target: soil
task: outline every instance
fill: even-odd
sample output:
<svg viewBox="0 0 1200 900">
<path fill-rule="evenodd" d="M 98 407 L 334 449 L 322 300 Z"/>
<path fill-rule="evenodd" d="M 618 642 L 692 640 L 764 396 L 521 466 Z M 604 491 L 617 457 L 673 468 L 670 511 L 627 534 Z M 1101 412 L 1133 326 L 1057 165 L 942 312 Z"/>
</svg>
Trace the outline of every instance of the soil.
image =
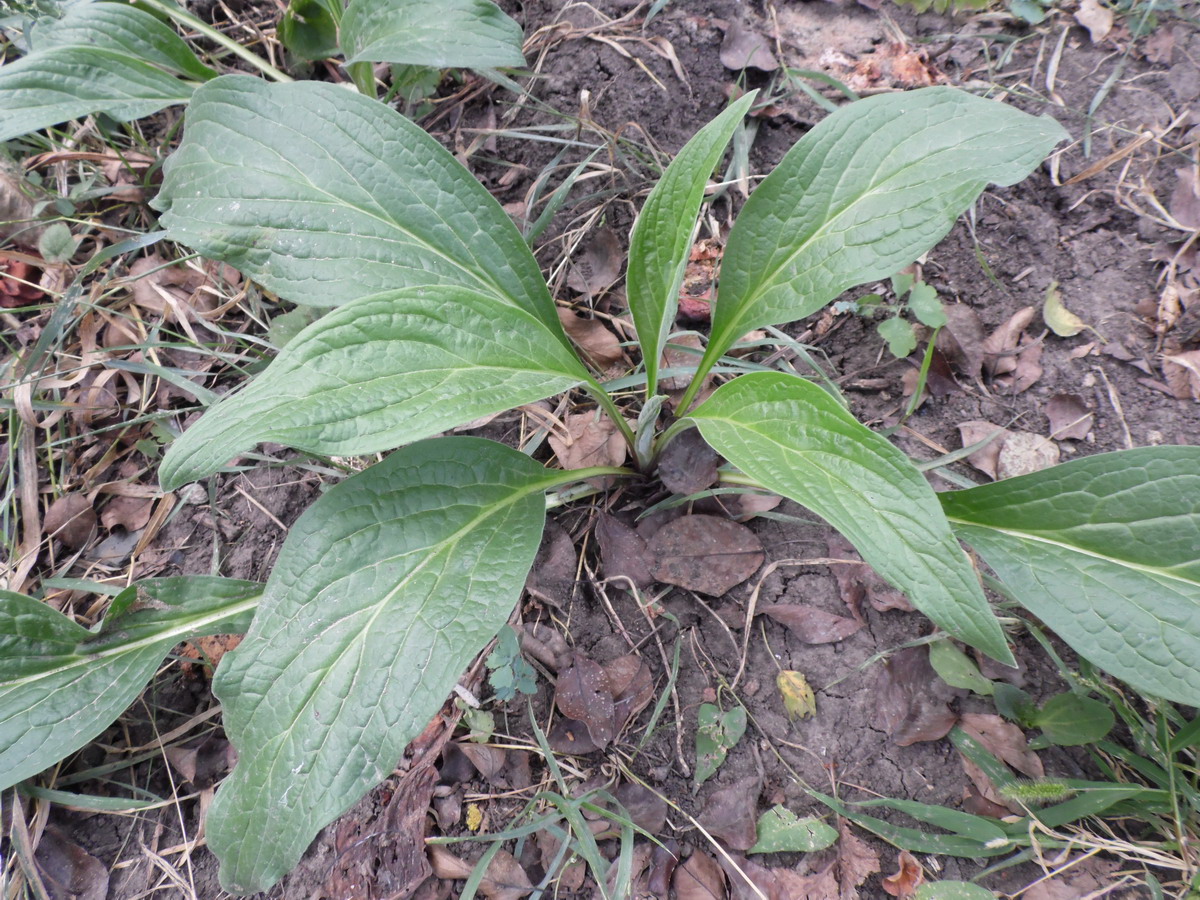
<svg viewBox="0 0 1200 900">
<path fill-rule="evenodd" d="M 643 29 L 629 1 L 503 3 L 538 42 L 533 97 L 508 125 L 517 132 L 558 121 L 546 109 L 582 115 L 581 143 L 620 134 L 610 169 L 578 189 L 539 241 L 539 258 L 557 278 L 560 299 L 605 314 L 622 312 L 621 284 L 591 300 L 566 286 L 566 260 L 586 233 L 574 231 L 603 205 L 603 222 L 623 239 L 653 177 L 653 150 L 668 157 L 724 106 L 738 76 L 722 64 L 720 52 L 729 22 L 765 36 L 786 65 L 850 78 L 902 47 L 924 49 L 923 70 L 934 81 L 977 86 L 987 80 L 1014 105 L 1061 120 L 1074 142 L 1022 184 L 986 192 L 974 210 L 925 260 L 922 274 L 946 303 L 970 308 L 988 335 L 1022 308 L 1036 308 L 1028 339 L 1040 345 L 1042 374 L 1019 393 L 984 375 L 943 377 L 895 436 L 902 449 L 923 460 L 962 447 L 958 425 L 975 420 L 1048 436 L 1047 404 L 1058 394 L 1076 395 L 1095 417 L 1086 438 L 1057 442 L 1063 458 L 1134 446 L 1197 442 L 1200 406 L 1162 370 L 1161 348 L 1193 349 L 1192 337 L 1156 319 L 1163 287 L 1164 249 L 1186 237 L 1131 209 L 1152 188 L 1165 205 L 1183 158 L 1171 153 L 1200 120 L 1200 32 L 1170 16 L 1146 37 L 1130 37 L 1131 16 L 1098 44 L 1064 12 L 1035 30 L 999 13 L 950 18 L 886 4 L 879 11 L 853 4 L 703 0 L 669 4 Z M 674 695 L 646 748 L 633 754 L 654 704 L 640 713 L 608 750 L 572 758 L 581 780 L 605 783 L 623 766 L 677 804 L 659 837 L 711 852 L 692 822 L 720 790 L 757 779 L 760 811 L 780 801 L 800 814 L 826 815 L 797 781 L 851 800 L 883 795 L 961 808 L 969 785 L 958 755 L 944 738 L 899 747 L 880 714 L 888 676 L 879 656 L 931 632 L 920 614 L 862 604 L 865 627 L 840 642 L 806 645 L 775 621 L 760 616 L 746 636 L 747 605 L 802 602 L 845 617 L 844 593 L 831 566 L 800 561 L 830 557 L 831 530 L 791 503 L 782 505 L 779 518 L 751 521 L 766 554 L 761 572 L 720 598 L 676 590 L 663 594 L 652 618 L 615 582 L 604 583 L 588 531 L 600 508 L 583 506 L 558 517 L 583 556 L 582 575 L 528 595 L 513 621 L 555 629 L 578 658 L 605 664 L 633 651 L 651 668 L 657 697 L 668 690 L 670 655 L 680 652 Z M 315 496 L 321 476 L 302 469 L 258 468 L 215 484 L 215 494 L 177 516 L 159 536 L 160 572 L 199 572 L 265 580 L 286 528 Z M 896 426 L 908 401 L 904 379 L 921 361 L 892 359 L 867 317 L 826 313 L 787 329 L 815 349 L 862 419 L 876 426 Z M 466 157 L 475 174 L 518 214 L 531 186 L 561 148 L 516 137 L 492 138 L 467 157 L 473 129 L 506 120 L 512 96 L 496 89 L 429 123 L 433 133 Z M 396 792 L 397 774 L 319 836 L 302 864 L 269 895 L 290 898 L 388 897 L 382 851 L 364 884 L 334 877 L 348 849 L 377 835 Z M 148 852 L 185 841 L 178 816 L 150 812 L 128 819 L 55 811 L 55 823 L 114 870 L 109 897 L 140 897 L 159 879 Z M 716 775 L 695 791 L 692 778 L 697 707 L 711 701 L 730 708 L 733 683 L 753 723 Z M 803 94 L 780 99 L 774 115 L 761 117 L 749 156 L 751 173 L 766 173 L 824 111 Z M 160 732 L 211 705 L 200 671 L 185 679 L 171 671 L 157 687 Z M 529 795 L 506 795 L 475 773 L 455 780 L 442 773 L 443 796 L 480 800 L 492 831 L 501 830 Z M 1066 687 L 1035 641 L 1019 634 L 1014 644 L 1024 671 L 1008 675 L 1039 699 Z M 789 721 L 775 684 L 780 669 L 802 672 L 815 692 L 816 715 Z M 1041 302 L 1053 284 L 1089 329 L 1065 339 L 1042 327 Z M 1192 119 L 1076 185 L 1063 183 L 1148 128 L 1160 134 L 1188 109 Z M 199 847 L 184 867 L 199 898 L 221 897 L 212 856 Z M 509 745 L 536 746 L 523 701 L 496 705 Z M 133 710 L 99 745 L 146 744 L 154 732 L 143 708 Z M 896 849 L 863 835 L 879 855 L 882 867 L 857 889 L 862 898 L 886 897 L 880 879 L 897 868 Z M 1086 755 L 1051 749 L 1042 754 L 1047 774 L 1090 775 Z M 931 877 L 967 878 L 981 871 L 981 860 L 922 858 Z M 541 728 L 551 730 L 554 672 L 542 668 L 532 706 Z M 984 883 L 996 891 L 1017 891 L 1039 874 L 1027 865 L 999 873 Z M 729 224 L 744 199 L 735 184 L 713 205 L 712 223 Z M 992 703 L 959 691 L 940 698 L 955 712 L 994 713 Z M 819 872 L 832 857 L 829 852 L 781 859 L 801 872 Z M 1174 53 L 1146 58 L 1146 42 L 1166 29 L 1174 36 Z M 180 804 L 187 835 L 195 836 L 205 796 Z M 429 880 L 416 897 L 456 896 L 462 882 Z M 646 499 L 627 493 L 606 508 L 627 517 Z M 887 66 L 867 91 L 906 86 Z M 572 150 L 556 162 L 554 185 L 584 156 Z M 767 88 L 774 76 L 747 69 L 747 85 Z M 353 845 L 340 830 L 348 820 L 366 837 Z M 164 783 L 162 766 L 140 772 L 150 786 Z M 587 882 L 558 897 L 591 897 L 595 886 Z M 985 476 L 960 462 L 953 470 L 978 482 Z M 504 438 L 513 429 L 500 419 L 488 434 Z M 450 847 L 468 857 L 483 848 Z M 844 300 L 878 289 L 868 284 Z"/>
</svg>

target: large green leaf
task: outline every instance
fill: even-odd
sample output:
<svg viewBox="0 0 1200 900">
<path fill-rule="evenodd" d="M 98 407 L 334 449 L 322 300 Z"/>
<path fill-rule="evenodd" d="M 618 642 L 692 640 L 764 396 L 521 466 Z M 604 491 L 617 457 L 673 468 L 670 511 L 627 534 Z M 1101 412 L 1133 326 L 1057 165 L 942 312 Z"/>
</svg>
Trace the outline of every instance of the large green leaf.
<svg viewBox="0 0 1200 900">
<path fill-rule="evenodd" d="M 692 235 L 706 185 L 734 131 L 749 110 L 757 92 L 750 92 L 734 103 L 695 135 L 681 150 L 647 198 L 631 234 L 627 280 L 627 297 L 646 365 L 648 394 L 655 392 L 659 362 L 677 310 L 679 293 L 688 261 Z"/>
<path fill-rule="evenodd" d="M 545 517 L 544 490 L 564 479 L 516 450 L 475 438 L 443 438 L 412 445 L 329 490 L 293 525 L 268 584 L 260 611 L 241 647 L 224 657 L 213 686 L 225 709 L 225 729 L 242 756 L 232 775 L 218 791 L 207 822 L 208 843 L 221 860 L 221 883 L 232 892 L 265 890 L 294 865 L 318 831 L 389 774 L 407 744 L 419 734 L 444 701 L 463 670 L 510 615 L 538 547 Z"/>
<path fill-rule="evenodd" d="M 750 373 L 722 386 L 690 415 L 709 444 L 759 484 L 808 507 L 843 533 L 873 568 L 949 634 L 1011 665 L 1013 659 L 971 564 L 954 537 L 934 491 L 902 452 L 860 423 L 821 388 L 798 377 L 777 373 Z"/>
<path fill-rule="evenodd" d="M 94 3 L 69 7 L 61 18 L 42 21 L 29 34 L 30 54 L 0 68 L 0 141 L 89 114 L 105 113 L 121 121 L 147 116 L 167 106 L 187 102 L 195 86 L 180 80 L 177 75 L 203 82 L 217 74 L 202 63 L 174 31 L 149 13 L 121 3 Z"/>
<path fill-rule="evenodd" d="M 959 535 L 974 547 L 1023 604 L 1084 657 L 1143 692 L 1194 706 L 1200 705 L 1200 489 L 1200 447 L 1157 447 L 1096 455 L 993 484 L 939 495 L 946 513 Z"/>
<path fill-rule="evenodd" d="M 847 288 L 897 272 L 937 243 L 988 184 L 1010 185 L 1026 177 L 1066 133 L 1052 118 L 1036 118 L 1005 105 L 942 86 L 908 92 L 877 95 L 842 107 L 811 130 L 756 189 L 739 216 L 724 255 L 706 368 L 748 330 L 795 320 L 815 312 Z"/>
<path fill-rule="evenodd" d="M 122 714 L 143 689 L 173 644 L 202 635 L 246 629 L 262 585 L 229 579 L 202 577 L 151 579 L 129 588 L 116 597 L 99 633 L 90 631 L 39 600 L 0 590 L 0 790 L 37 773 L 87 744 Z"/>
<path fill-rule="evenodd" d="M 228 262 L 288 300 L 327 307 L 389 289 L 430 284 L 456 284 L 496 296 L 535 315 L 555 334 L 562 334 L 553 303 L 536 262 L 517 229 L 495 199 L 433 138 L 389 107 L 345 88 L 323 83 L 272 84 L 247 76 L 223 76 L 198 88 L 188 109 L 184 141 L 164 166 L 164 186 L 155 202 L 170 236 L 209 257 Z"/>
<path fill-rule="evenodd" d="M 291 340 L 273 363 L 248 388 L 216 405 L 172 445 L 158 473 L 167 490 L 212 473 L 229 459 L 265 440 L 321 454 L 346 456 L 373 453 L 426 437 L 483 416 L 547 397 L 592 379 L 578 359 L 535 317 L 496 298 L 453 286 L 433 286 L 389 292 L 352 301 L 313 323 Z"/>
<path fill-rule="evenodd" d="M 386 62 L 442 68 L 454 67 L 473 68 L 518 67 L 526 65 L 522 50 L 522 30 L 519 24 L 505 14 L 490 0 L 440 0 L 436 4 L 424 0 L 351 0 L 341 21 L 340 42 L 348 63 L 363 62 Z"/>
</svg>

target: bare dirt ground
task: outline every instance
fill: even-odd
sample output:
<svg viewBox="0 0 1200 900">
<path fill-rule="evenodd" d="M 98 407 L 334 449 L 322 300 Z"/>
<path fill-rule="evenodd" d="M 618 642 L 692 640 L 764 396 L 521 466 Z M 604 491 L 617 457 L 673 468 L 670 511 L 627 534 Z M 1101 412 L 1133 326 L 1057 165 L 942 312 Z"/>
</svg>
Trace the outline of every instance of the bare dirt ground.
<svg viewBox="0 0 1200 900">
<path fill-rule="evenodd" d="M 789 90 L 775 65 L 828 73 L 862 94 L 942 83 L 983 89 L 1064 124 L 1073 140 L 1020 186 L 990 190 L 921 267 L 951 311 L 921 407 L 904 419 L 926 341 L 906 360 L 890 356 L 870 317 L 830 311 L 789 327 L 846 393 L 859 417 L 877 427 L 896 427 L 895 440 L 909 455 L 928 461 L 1005 427 L 999 452 L 954 464 L 959 476 L 981 481 L 1047 454 L 1062 458 L 1136 446 L 1196 442 L 1200 427 L 1200 312 L 1194 238 L 1200 215 L 1194 158 L 1200 118 L 1200 30 L 1169 12 L 1140 34 L 1137 7 L 1088 30 L 1064 7 L 1033 28 L 1002 12 L 948 17 L 890 5 L 700 0 L 670 3 L 643 28 L 644 4 L 531 0 L 504 5 L 524 25 L 536 77 L 520 111 L 502 89 L 479 89 L 468 102 L 440 107 L 423 120 L 518 217 L 528 214 L 531 190 L 553 162 L 552 187 L 591 151 L 529 138 L 561 136 L 602 149 L 538 245 L 561 302 L 602 323 L 624 311 L 619 272 L 598 290 L 587 274 L 623 255 L 625 237 L 654 174 L 654 150 L 669 157 L 743 85 L 778 92 L 778 103 L 755 120 L 746 181 L 732 183 L 712 208 L 700 237 L 722 237 L 755 176 L 765 174 L 824 112 L 812 98 Z M 743 866 L 745 820 L 780 802 L 802 814 L 827 815 L 799 784 L 852 800 L 883 795 L 981 811 L 988 809 L 938 724 L 995 712 L 991 704 L 940 683 L 919 648 L 879 656 L 929 633 L 931 626 L 863 571 L 813 561 L 848 554 L 829 528 L 790 503 L 749 524 L 764 546 L 759 571 L 720 597 L 655 586 L 641 606 L 615 571 L 628 556 L 617 549 L 600 558 L 593 526 L 602 514 L 632 526 L 637 513 L 661 498 L 630 491 L 559 514 L 516 616 L 539 672 L 529 708 L 570 771 L 573 788 L 608 785 L 661 841 L 694 857 L 695 887 L 676 887 L 678 897 L 755 897 L 698 826 L 717 836 Z M 319 837 L 302 864 L 270 896 L 293 898 L 455 897 L 463 880 L 429 876 L 408 834 L 457 836 L 505 829 L 538 788 L 550 787 L 523 697 L 497 706 L 492 756 L 461 740 L 438 752 L 450 732 L 444 724 L 393 777 Z M 216 718 L 192 726 L 189 744 L 204 739 L 199 772 L 172 773 L 154 758 L 133 771 L 144 786 L 186 779 L 196 795 L 169 809 L 122 818 L 56 810 L 53 824 L 113 870 L 109 897 L 138 898 L 162 880 L 161 857 L 184 879 L 159 894 L 219 898 L 214 861 L 202 845 L 188 851 L 213 782 L 228 764 Z M 220 480 L 162 527 L 144 562 L 146 573 L 201 572 L 264 580 L 287 526 L 316 494 L 321 474 L 301 469 L 264 469 Z M 898 869 L 896 849 L 852 829 L 836 850 L 771 859 L 796 874 L 777 897 L 885 897 L 882 879 Z M 81 768 L 154 740 L 212 706 L 203 672 L 172 668 L 158 679 L 149 698 L 71 766 Z M 579 752 L 592 734 L 565 726 L 554 709 L 555 683 L 595 665 L 627 668 L 631 715 L 605 749 Z M 746 708 L 751 725 L 719 770 L 697 790 L 694 783 L 696 722 L 701 703 Z M 813 644 L 760 610 L 779 604 L 803 604 L 860 625 L 841 640 Z M 1021 896 L 1077 898 L 1119 879 L 1120 864 L 1097 857 Z M 1023 634 L 1016 639 L 1021 671 L 994 672 L 1042 698 L 1065 687 L 1037 643 Z M 558 850 L 553 839 L 514 844 L 511 883 L 537 882 Z M 780 670 L 802 673 L 815 692 L 815 715 L 790 720 L 775 684 Z M 1040 754 L 1047 774 L 1089 774 L 1086 756 L 1054 748 Z M 930 879 L 974 876 L 981 860 L 920 858 Z M 1042 874 L 1031 863 L 987 878 L 987 888 L 1015 893 Z M 553 897 L 593 897 L 596 884 L 580 866 L 562 880 Z M 649 842 L 637 842 L 648 897 L 665 876 Z M 727 67 L 739 30 L 764 67 L 741 72 Z M 1054 289 L 1082 328 L 1044 320 L 1046 294 Z M 487 425 L 488 436 L 515 439 L 522 423 L 501 418 Z M 640 743 L 659 696 L 667 699 L 650 740 Z M 484 670 L 478 665 L 464 684 L 485 698 Z M 454 844 L 446 850 L 471 861 L 485 845 Z M 658 515 L 637 526 L 646 541 L 668 518 Z M 842 299 L 888 289 L 867 285 Z"/>
</svg>

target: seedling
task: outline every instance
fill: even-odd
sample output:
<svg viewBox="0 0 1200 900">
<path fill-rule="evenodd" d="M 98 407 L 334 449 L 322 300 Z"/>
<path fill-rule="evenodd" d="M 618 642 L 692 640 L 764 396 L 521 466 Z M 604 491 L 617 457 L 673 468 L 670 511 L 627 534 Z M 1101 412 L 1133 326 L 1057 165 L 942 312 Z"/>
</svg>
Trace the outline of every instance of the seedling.
<svg viewBox="0 0 1200 900">
<path fill-rule="evenodd" d="M 215 404 L 171 445 L 159 472 L 167 491 L 216 473 L 230 460 L 266 441 L 325 456 L 363 456 L 402 448 L 328 490 L 290 530 L 242 646 L 225 656 L 213 681 L 240 761 L 209 809 L 206 840 L 222 861 L 221 882 L 235 893 L 267 889 L 294 865 L 318 831 L 381 781 L 443 703 L 462 671 L 507 621 L 538 548 L 550 493 L 591 477 L 643 477 L 670 440 L 692 427 L 737 470 L 727 481 L 779 493 L 807 506 L 843 532 L 875 569 L 950 635 L 1008 664 L 1013 658 L 959 537 L 969 541 L 1017 599 L 1090 659 L 1149 693 L 1194 704 L 1200 697 L 1200 617 L 1180 613 L 1199 607 L 1200 448 L 1164 447 L 1093 457 L 1006 482 L 938 496 L 901 451 L 854 419 L 836 396 L 791 371 L 751 372 L 723 384 L 697 404 L 713 368 L 745 333 L 809 316 L 849 287 L 890 276 L 931 248 L 989 183 L 1010 185 L 1025 177 L 1065 134 L 1055 122 L 947 88 L 874 96 L 839 109 L 806 135 L 752 194 L 728 240 L 708 343 L 668 425 L 658 375 L 706 183 L 754 98 L 740 98 L 689 142 L 651 193 L 631 234 L 626 289 L 646 376 L 644 401 L 614 398 L 574 352 L 528 245 L 496 201 L 431 137 L 379 101 L 326 83 L 274 84 L 246 76 L 221 76 L 190 92 L 183 143 L 167 162 L 157 207 L 171 239 L 232 265 L 283 299 L 332 310 L 299 332 L 250 385 Z M 471 437 L 432 437 L 468 421 L 572 390 L 614 419 L 641 472 L 614 466 L 560 472 L 506 445 Z M 49 629 L 57 613 L 28 598 L 13 604 L 3 660 L 16 674 L 6 685 L 0 785 L 28 776 L 81 739 L 53 740 L 93 695 L 68 689 L 33 696 L 45 669 L 21 644 L 30 627 Z M 74 666 L 127 687 L 145 675 L 90 656 L 86 640 L 58 641 Z M 14 735 L 36 721 L 45 742 L 34 747 Z"/>
</svg>

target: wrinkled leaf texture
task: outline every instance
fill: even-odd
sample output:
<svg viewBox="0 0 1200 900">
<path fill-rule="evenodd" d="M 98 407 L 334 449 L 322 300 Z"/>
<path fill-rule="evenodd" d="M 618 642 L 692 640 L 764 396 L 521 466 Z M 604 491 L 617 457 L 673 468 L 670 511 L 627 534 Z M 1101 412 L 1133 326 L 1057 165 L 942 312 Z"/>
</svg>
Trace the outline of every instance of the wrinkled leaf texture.
<svg viewBox="0 0 1200 900">
<path fill-rule="evenodd" d="M 884 579 L 907 595 L 914 605 L 950 634 L 1011 666 L 1013 661 L 999 625 L 984 596 L 977 575 L 953 535 L 932 488 L 902 452 L 858 421 L 823 389 L 796 376 L 766 372 L 746 374 L 724 385 L 690 415 L 707 441 L 727 459 L 761 485 L 808 507 L 837 528 Z"/>
<path fill-rule="evenodd" d="M 257 605 L 261 585 L 232 579 L 196 576 L 145 580 L 116 596 L 98 634 L 88 630 L 40 600 L 0 590 L 0 790 L 34 775 L 89 743 L 123 713 L 148 683 L 170 648 L 179 642 L 204 635 L 245 630 Z"/>
<path fill-rule="evenodd" d="M 468 660 L 482 649 L 509 617 L 536 553 L 545 519 L 544 490 L 565 479 L 516 450 L 477 438 L 451 437 L 413 444 L 328 490 L 292 527 L 266 587 L 260 610 L 242 645 L 224 657 L 213 687 L 225 710 L 225 728 L 241 757 L 232 775 L 218 791 L 207 822 L 208 843 L 221 860 L 221 884 L 235 892 L 265 890 L 293 867 L 317 832 L 385 778 L 444 701 Z"/>
<path fill-rule="evenodd" d="M 1030 474 L 971 489 L 938 495 L 956 532 L 979 553 L 1020 602 L 1084 657 L 1145 693 L 1194 706 L 1200 704 L 1200 486 L 1200 447 L 1164 446 L 1094 455 Z"/>
<path fill-rule="evenodd" d="M 424 0 L 352 0 L 347 7 L 340 27 L 340 42 L 348 64 L 359 62 L 384 62 L 442 68 L 456 67 L 471 68 L 521 67 L 526 64 L 522 50 L 523 33 L 520 25 L 501 11 L 491 0 L 439 0 L 435 4 Z"/>
</svg>

